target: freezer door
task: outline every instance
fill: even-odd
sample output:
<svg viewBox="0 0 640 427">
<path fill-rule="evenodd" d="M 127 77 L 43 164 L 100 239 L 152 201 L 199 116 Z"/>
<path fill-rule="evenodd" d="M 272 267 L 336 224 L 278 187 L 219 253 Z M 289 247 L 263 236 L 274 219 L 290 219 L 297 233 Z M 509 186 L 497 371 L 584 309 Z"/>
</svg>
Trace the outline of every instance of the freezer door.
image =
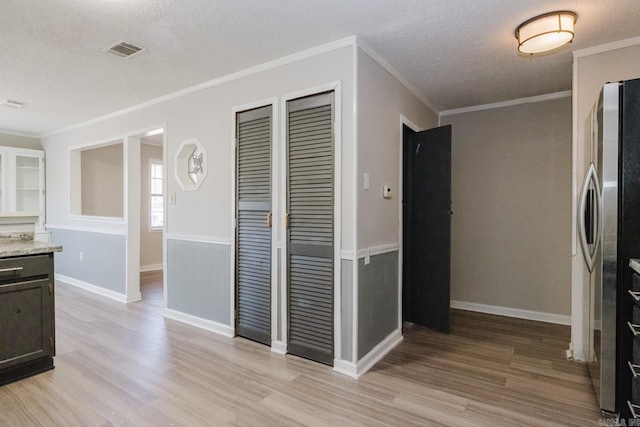
<svg viewBox="0 0 640 427">
<path fill-rule="evenodd" d="M 600 186 L 595 165 L 592 162 L 589 166 L 584 180 L 580 200 L 579 217 L 579 231 L 581 247 L 589 272 L 593 271 L 595 265 L 596 255 L 599 245 L 601 233 L 600 220 L 601 205 L 600 190 Z"/>
</svg>

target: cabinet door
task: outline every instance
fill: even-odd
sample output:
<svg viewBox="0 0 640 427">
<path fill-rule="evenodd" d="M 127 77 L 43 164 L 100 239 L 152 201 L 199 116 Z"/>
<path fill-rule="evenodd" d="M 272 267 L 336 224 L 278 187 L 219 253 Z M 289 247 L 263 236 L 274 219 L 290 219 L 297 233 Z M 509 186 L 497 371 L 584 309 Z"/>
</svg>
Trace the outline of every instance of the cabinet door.
<svg viewBox="0 0 640 427">
<path fill-rule="evenodd" d="M 0 348 L 0 369 L 37 359 L 53 355 L 54 347 L 53 322 L 53 297 L 49 279 L 43 279 L 17 283 L 0 285 Z"/>
<path fill-rule="evenodd" d="M 41 195 L 42 191 L 41 186 L 41 157 L 22 154 L 16 154 L 15 158 L 16 178 L 15 186 L 16 212 L 40 212 L 41 208 Z"/>
</svg>

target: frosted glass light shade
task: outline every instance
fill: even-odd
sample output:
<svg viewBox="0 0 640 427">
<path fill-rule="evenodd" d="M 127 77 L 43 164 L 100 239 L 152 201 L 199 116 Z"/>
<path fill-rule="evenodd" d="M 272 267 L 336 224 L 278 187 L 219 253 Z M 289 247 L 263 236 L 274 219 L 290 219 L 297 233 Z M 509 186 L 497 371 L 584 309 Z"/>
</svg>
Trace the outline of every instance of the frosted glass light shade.
<svg viewBox="0 0 640 427">
<path fill-rule="evenodd" d="M 560 47 L 572 41 L 574 34 L 574 25 L 576 21 L 576 14 L 568 11 L 559 11 L 545 14 L 535 17 L 522 23 L 516 30 L 515 35 L 518 40 L 518 50 L 523 53 L 534 54 L 549 51 Z"/>
</svg>

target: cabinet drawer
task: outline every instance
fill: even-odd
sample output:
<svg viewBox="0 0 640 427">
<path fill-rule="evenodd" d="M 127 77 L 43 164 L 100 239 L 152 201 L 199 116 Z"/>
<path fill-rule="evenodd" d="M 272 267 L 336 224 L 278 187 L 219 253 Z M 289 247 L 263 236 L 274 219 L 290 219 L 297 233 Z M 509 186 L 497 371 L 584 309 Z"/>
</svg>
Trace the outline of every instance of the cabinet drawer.
<svg viewBox="0 0 640 427">
<path fill-rule="evenodd" d="M 38 256 L 20 257 L 0 259 L 0 283 L 14 282 L 33 277 L 41 276 L 45 276 L 49 274 L 49 255 L 36 255 Z"/>
</svg>

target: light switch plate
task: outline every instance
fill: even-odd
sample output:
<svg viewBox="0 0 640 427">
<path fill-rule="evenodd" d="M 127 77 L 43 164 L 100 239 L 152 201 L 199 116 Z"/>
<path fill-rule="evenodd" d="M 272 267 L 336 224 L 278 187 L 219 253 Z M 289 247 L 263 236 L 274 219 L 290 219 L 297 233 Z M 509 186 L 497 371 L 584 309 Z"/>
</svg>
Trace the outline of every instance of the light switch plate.
<svg viewBox="0 0 640 427">
<path fill-rule="evenodd" d="M 370 190 L 370 177 L 369 173 L 365 172 L 364 175 L 364 181 L 363 186 L 364 190 Z"/>
</svg>

